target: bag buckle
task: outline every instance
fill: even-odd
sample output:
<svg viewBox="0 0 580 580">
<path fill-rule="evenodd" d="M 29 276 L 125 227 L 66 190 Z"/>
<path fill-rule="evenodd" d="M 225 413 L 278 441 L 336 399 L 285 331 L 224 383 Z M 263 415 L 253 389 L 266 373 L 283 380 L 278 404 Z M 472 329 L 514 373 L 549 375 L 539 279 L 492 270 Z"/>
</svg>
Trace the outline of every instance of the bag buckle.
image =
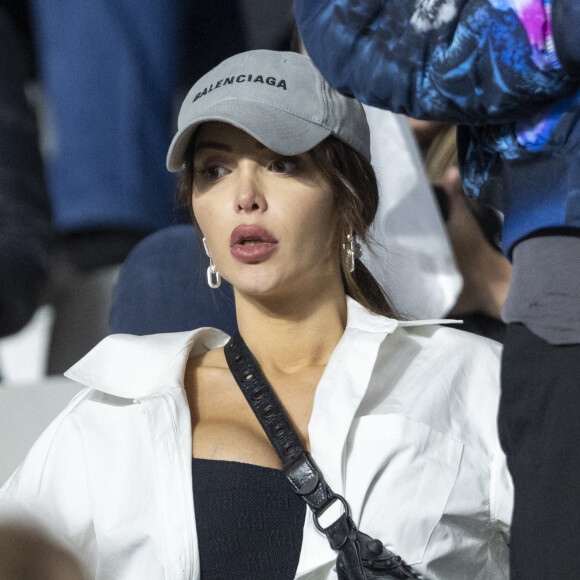
<svg viewBox="0 0 580 580">
<path fill-rule="evenodd" d="M 350 509 L 348 504 L 344 497 L 333 492 L 328 501 L 320 508 L 313 513 L 314 524 L 319 531 L 325 534 L 340 520 L 343 518 L 350 519 Z M 326 526 L 323 526 L 318 519 L 329 509 L 336 504 L 336 500 L 342 504 L 343 512 L 332 522 Z"/>
</svg>

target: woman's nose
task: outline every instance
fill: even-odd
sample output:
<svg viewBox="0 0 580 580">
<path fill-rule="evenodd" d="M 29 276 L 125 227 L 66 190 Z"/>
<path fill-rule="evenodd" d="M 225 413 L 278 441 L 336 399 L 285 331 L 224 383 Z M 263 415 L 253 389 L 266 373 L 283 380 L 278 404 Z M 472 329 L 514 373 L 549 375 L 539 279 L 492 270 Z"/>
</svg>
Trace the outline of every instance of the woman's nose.
<svg viewBox="0 0 580 580">
<path fill-rule="evenodd" d="M 234 202 L 236 211 L 241 212 L 246 212 L 263 211 L 267 208 L 267 204 L 263 189 L 264 185 L 259 173 L 259 168 L 251 166 L 244 166 L 239 169 L 238 178 L 236 184 L 236 193 Z"/>
</svg>

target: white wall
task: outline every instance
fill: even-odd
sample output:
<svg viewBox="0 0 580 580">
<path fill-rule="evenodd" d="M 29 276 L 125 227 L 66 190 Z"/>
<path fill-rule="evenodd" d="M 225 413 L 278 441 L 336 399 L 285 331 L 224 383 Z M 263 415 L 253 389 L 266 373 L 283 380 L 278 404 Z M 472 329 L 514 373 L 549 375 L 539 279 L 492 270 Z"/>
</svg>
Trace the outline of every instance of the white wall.
<svg viewBox="0 0 580 580">
<path fill-rule="evenodd" d="M 0 486 L 5 482 L 22 461 L 33 443 L 51 421 L 66 405 L 71 398 L 82 388 L 79 384 L 62 377 L 48 377 L 31 384 L 0 382 Z"/>
</svg>

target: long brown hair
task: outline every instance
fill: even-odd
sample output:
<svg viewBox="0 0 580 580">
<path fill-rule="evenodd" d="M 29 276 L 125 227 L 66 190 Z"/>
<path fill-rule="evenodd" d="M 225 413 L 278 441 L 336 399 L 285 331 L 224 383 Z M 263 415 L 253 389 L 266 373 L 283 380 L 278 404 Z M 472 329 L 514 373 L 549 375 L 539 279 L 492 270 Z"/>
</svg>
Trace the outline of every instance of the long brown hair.
<svg viewBox="0 0 580 580">
<path fill-rule="evenodd" d="M 374 218 L 378 208 L 379 198 L 378 184 L 373 167 L 367 160 L 348 145 L 331 135 L 316 146 L 309 152 L 318 168 L 330 184 L 334 194 L 340 218 L 341 236 L 341 246 L 338 250 L 341 256 L 341 273 L 346 294 L 374 313 L 396 318 L 397 314 L 380 286 L 361 261 L 357 258 L 355 270 L 351 273 L 346 265 L 346 253 L 341 249 L 347 234 L 351 232 L 362 241 L 368 241 L 368 229 Z M 195 227 L 200 231 L 192 207 L 192 194 L 194 179 L 193 155 L 195 140 L 195 135 L 191 140 L 185 155 L 185 159 L 178 190 L 180 203 L 187 207 Z"/>
</svg>

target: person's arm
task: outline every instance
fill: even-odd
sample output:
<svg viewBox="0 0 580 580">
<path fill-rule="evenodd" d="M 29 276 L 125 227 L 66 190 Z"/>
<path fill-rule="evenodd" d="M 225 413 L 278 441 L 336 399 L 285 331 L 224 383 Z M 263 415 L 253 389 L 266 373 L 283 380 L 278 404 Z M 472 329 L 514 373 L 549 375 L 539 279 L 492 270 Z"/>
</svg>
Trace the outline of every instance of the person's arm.
<svg viewBox="0 0 580 580">
<path fill-rule="evenodd" d="M 501 320 L 501 311 L 509 290 L 512 266 L 498 248 L 492 246 L 480 228 L 476 219 L 468 207 L 466 198 L 461 186 L 459 172 L 456 167 L 451 167 L 445 173 L 441 181 L 441 185 L 447 197 L 449 212 L 445 224 L 458 266 L 464 281 L 463 289 L 450 313 L 451 316 L 460 316 L 467 313 L 477 312 Z"/>
<path fill-rule="evenodd" d="M 368 104 L 415 117 L 462 124 L 488 124 L 528 117 L 551 101 L 569 94 L 577 84 L 560 67 L 549 32 L 551 3 L 547 0 L 531 0 L 526 7 L 515 8 L 516 0 L 437 0 L 417 2 L 409 0 L 295 0 L 295 10 L 298 27 L 308 53 L 322 73 L 335 88 Z M 573 36 L 566 44 L 575 42 Z"/>
</svg>

